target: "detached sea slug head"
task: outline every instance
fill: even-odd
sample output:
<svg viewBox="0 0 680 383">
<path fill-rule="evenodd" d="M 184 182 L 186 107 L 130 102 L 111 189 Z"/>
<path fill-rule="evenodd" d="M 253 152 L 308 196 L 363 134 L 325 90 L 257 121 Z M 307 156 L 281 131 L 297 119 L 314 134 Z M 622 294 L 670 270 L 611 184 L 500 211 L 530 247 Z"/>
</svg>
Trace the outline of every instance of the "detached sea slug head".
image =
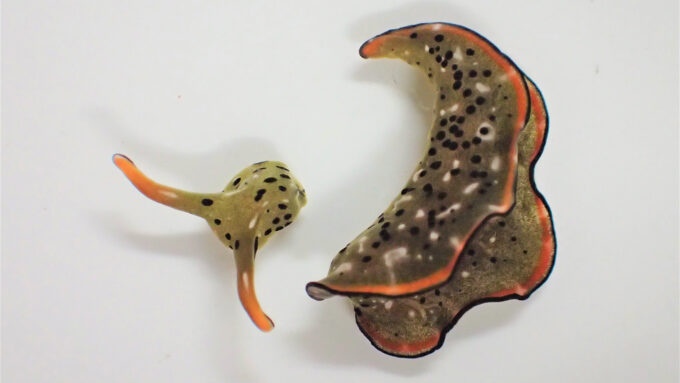
<svg viewBox="0 0 680 383">
<path fill-rule="evenodd" d="M 306 197 L 304 189 L 284 163 L 273 161 L 258 162 L 239 172 L 220 193 L 193 193 L 158 184 L 144 175 L 127 156 L 116 154 L 113 158 L 115 165 L 120 169 L 139 191 L 154 201 L 204 218 L 221 241 L 233 251 L 236 259 L 239 297 L 245 309 L 257 327 L 264 331 L 270 331 L 274 325 L 261 309 L 255 294 L 253 276 L 255 255 L 274 233 L 282 230 L 291 224 L 306 203 Z"/>
</svg>

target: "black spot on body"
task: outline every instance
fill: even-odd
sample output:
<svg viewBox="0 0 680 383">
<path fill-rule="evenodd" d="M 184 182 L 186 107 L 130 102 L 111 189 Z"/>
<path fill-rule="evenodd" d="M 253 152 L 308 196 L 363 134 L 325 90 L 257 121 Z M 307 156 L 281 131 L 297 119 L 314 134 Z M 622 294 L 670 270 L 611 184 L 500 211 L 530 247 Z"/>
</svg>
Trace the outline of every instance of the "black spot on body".
<svg viewBox="0 0 680 383">
<path fill-rule="evenodd" d="M 201 201 L 202 203 L 202 205 L 207 206 L 211 206 L 213 204 L 213 200 L 209 199 L 206 198 Z"/>
<path fill-rule="evenodd" d="M 267 183 L 271 183 L 276 182 L 276 178 L 272 177 L 269 177 L 263 180 L 265 181 L 263 182 Z"/>
</svg>

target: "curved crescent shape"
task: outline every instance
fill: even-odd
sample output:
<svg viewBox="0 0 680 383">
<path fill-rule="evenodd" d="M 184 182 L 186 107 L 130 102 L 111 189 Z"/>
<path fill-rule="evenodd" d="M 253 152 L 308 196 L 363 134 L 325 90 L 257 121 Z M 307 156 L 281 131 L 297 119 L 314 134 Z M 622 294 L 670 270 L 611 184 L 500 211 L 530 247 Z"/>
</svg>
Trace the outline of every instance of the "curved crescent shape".
<svg viewBox="0 0 680 383">
<path fill-rule="evenodd" d="M 306 196 L 302 187 L 283 163 L 270 161 L 256 163 L 248 167 L 235 176 L 221 193 L 204 194 L 187 192 L 156 183 L 143 174 L 129 158 L 117 153 L 113 158 L 114 162 L 139 191 L 154 201 L 204 218 L 223 244 L 233 250 L 236 261 L 238 294 L 242 305 L 255 325 L 265 333 L 274 329 L 274 323 L 262 310 L 255 294 L 254 277 L 254 259 L 257 252 L 275 232 L 279 231 L 290 225 L 306 202 Z"/>
<path fill-rule="evenodd" d="M 431 83 L 439 95 L 435 108 L 435 119 L 428 136 L 429 145 L 422 159 L 398 196 L 377 220 L 338 254 L 332 262 L 328 276 L 322 280 L 308 285 L 307 294 L 318 300 L 337 294 L 368 293 L 395 296 L 413 293 L 444 282 L 449 278 L 469 238 L 489 215 L 506 213 L 513 205 L 517 168 L 517 138 L 528 119 L 529 104 L 527 86 L 519 69 L 492 44 L 474 32 L 458 26 L 437 23 L 418 25 L 389 31 L 362 44 L 360 54 L 366 58 L 399 58 L 427 73 Z"/>
<path fill-rule="evenodd" d="M 480 303 L 516 299 L 527 299 L 548 277 L 554 264 L 555 240 L 550 212 L 544 199 L 533 184 L 533 169 L 544 143 L 547 126 L 547 118 L 541 96 L 537 89 L 530 83 L 532 114 L 531 120 L 520 136 L 518 176 L 515 206 L 508 213 L 488 219 L 474 234 L 466 245 L 463 253 L 450 279 L 444 284 L 410 296 L 392 298 L 372 296 L 351 296 L 355 309 L 356 321 L 362 332 L 376 348 L 388 354 L 403 357 L 418 357 L 432 352 L 442 346 L 446 334 L 466 311 Z"/>
<path fill-rule="evenodd" d="M 428 153 L 418 166 L 407 186 L 410 190 L 398 197 L 374 224 L 335 257 L 327 278 L 307 285 L 308 295 L 318 300 L 337 295 L 349 296 L 355 308 L 356 321 L 363 334 L 381 351 L 397 357 L 419 357 L 432 352 L 443 345 L 446 334 L 466 311 L 480 303 L 513 299 L 526 299 L 548 278 L 553 266 L 556 247 L 551 215 L 545 200 L 536 189 L 533 179 L 533 169 L 543 149 L 548 126 L 548 120 L 542 96 L 533 83 L 489 42 L 465 28 L 446 24 L 423 24 L 391 31 L 370 40 L 361 47 L 363 57 L 398 57 L 425 70 L 440 92 L 435 125 L 430 131 Z M 389 237 L 377 246 L 370 246 L 375 231 L 379 237 Z M 420 229 L 410 238 L 399 234 L 414 227 Z M 480 51 L 497 55 L 485 61 L 478 55 Z M 443 203 L 436 199 L 437 193 L 447 193 Z M 466 112 L 469 105 L 478 106 L 470 113 Z M 431 167 L 432 161 L 441 161 L 441 165 Z M 445 163 L 454 168 L 441 170 Z M 435 262 L 440 268 L 426 267 Z M 460 44 L 475 44 L 478 49 Z M 506 68 L 499 76 L 497 68 Z M 451 94 L 447 89 L 459 90 Z"/>
</svg>

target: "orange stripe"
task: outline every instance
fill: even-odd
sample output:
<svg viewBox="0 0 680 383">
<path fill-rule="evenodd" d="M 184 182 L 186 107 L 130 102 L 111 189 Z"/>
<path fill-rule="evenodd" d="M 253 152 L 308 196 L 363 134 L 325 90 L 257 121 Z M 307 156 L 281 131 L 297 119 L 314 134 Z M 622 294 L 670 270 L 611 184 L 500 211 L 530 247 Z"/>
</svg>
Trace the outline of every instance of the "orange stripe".
<svg viewBox="0 0 680 383">
<path fill-rule="evenodd" d="M 527 111 L 528 102 L 521 76 L 512 66 L 508 60 L 502 56 L 484 40 L 472 32 L 449 25 L 441 24 L 443 29 L 468 39 L 485 51 L 505 72 L 512 83 L 517 95 L 517 117 L 509 158 L 509 175 L 499 213 L 503 213 L 512 207 L 516 174 L 517 148 L 517 141 L 519 133 L 524 125 L 526 114 L 520 115 L 522 111 Z M 324 284 L 331 289 L 342 292 L 375 293 L 389 295 L 399 295 L 412 293 L 443 282 L 447 280 L 456 264 L 461 252 L 469 238 L 480 225 L 481 221 L 466 235 L 459 248 L 455 250 L 451 261 L 441 269 L 424 278 L 410 282 L 394 285 L 376 285 L 344 286 Z M 389 37 L 396 35 L 407 35 L 413 28 L 394 31 L 376 38 L 365 44 L 362 48 L 360 53 L 365 57 L 370 58 L 385 41 Z M 427 26 L 432 28 L 432 24 Z"/>
<path fill-rule="evenodd" d="M 270 318 L 264 313 L 255 295 L 253 274 L 251 270 L 243 273 L 238 273 L 238 295 L 243 307 L 255 325 L 263 332 L 270 332 L 274 327 L 274 325 Z"/>
</svg>

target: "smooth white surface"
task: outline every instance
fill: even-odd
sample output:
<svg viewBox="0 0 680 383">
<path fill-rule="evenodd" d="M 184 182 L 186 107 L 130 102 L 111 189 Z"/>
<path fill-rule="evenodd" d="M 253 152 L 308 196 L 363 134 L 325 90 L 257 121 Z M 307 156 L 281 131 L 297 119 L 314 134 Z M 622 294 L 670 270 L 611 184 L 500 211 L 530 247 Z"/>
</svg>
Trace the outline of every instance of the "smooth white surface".
<svg viewBox="0 0 680 383">
<path fill-rule="evenodd" d="M 678 367 L 678 1 L 482 1 L 428 2 L 383 1 L 297 2 L 159 1 L 13 1 L 2 2 L 2 54 L 2 344 L 3 382 L 429 382 L 677 382 Z M 448 21 L 466 25 L 491 39 L 537 82 L 546 97 L 551 119 L 548 144 L 536 172 L 537 183 L 552 207 L 558 239 L 558 260 L 550 280 L 528 301 L 482 305 L 465 315 L 436 354 L 416 360 L 397 359 L 377 352 L 356 328 L 348 303 L 340 298 L 318 303 L 305 296 L 304 283 L 323 276 L 333 255 L 380 213 L 403 184 L 421 153 L 432 100 L 424 78 L 401 61 L 363 61 L 356 52 L 363 41 L 388 29 L 425 21 Z M 298 222 L 269 243 L 257 259 L 257 288 L 261 303 L 278 325 L 271 334 L 262 334 L 250 323 L 237 300 L 233 260 L 201 220 L 153 203 L 139 194 L 110 162 L 113 152 L 127 153 L 147 174 L 169 185 L 196 191 L 219 191 L 233 174 L 251 162 L 272 158 L 286 162 L 307 188 L 310 200 Z"/>
</svg>

